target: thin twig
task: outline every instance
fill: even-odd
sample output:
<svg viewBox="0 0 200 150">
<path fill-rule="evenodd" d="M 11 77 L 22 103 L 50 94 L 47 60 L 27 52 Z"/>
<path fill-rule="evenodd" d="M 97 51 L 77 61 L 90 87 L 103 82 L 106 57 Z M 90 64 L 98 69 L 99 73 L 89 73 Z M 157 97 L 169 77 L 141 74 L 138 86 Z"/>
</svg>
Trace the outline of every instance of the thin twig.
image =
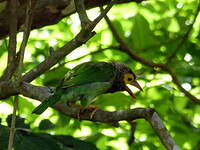
<svg viewBox="0 0 200 150">
<path fill-rule="evenodd" d="M 9 26 L 9 39 L 8 54 L 7 67 L 3 75 L 0 80 L 0 81 L 4 80 L 10 80 L 14 72 L 15 68 L 16 50 L 16 46 L 17 38 L 16 40 L 17 30 L 17 9 L 18 1 L 16 0 L 14 0 L 9 2 L 10 6 L 9 8 L 10 14 L 9 19 L 10 17 Z M 14 99 L 13 104 L 13 112 L 11 124 L 10 131 L 9 139 L 8 144 L 8 150 L 12 150 L 14 138 L 15 130 L 15 122 L 16 116 L 17 104 L 17 100 Z"/>
<path fill-rule="evenodd" d="M 37 77 L 44 73 L 44 72 L 48 70 L 53 66 L 59 61 L 75 49 L 85 43 L 96 34 L 93 32 L 92 31 L 96 25 L 106 14 L 111 8 L 114 4 L 114 3 L 112 0 L 110 3 L 102 13 L 93 21 L 85 28 L 82 28 L 80 32 L 77 34 L 75 38 L 70 41 L 62 47 L 57 50 L 50 56 L 41 63 L 31 70 L 25 74 L 22 78 L 23 81 L 29 82 L 33 80 Z"/>
<path fill-rule="evenodd" d="M 20 80 L 21 76 L 21 75 L 23 71 L 23 63 L 25 50 L 29 37 L 31 28 L 32 20 L 31 4 L 31 0 L 29 0 L 27 1 L 26 14 L 25 23 L 23 35 L 23 39 L 19 49 L 19 52 L 17 54 L 17 59 L 16 66 L 19 66 L 15 68 L 17 68 L 17 73 L 16 71 L 17 78 L 19 78 Z"/>
<path fill-rule="evenodd" d="M 92 26 L 89 28 L 94 28 L 100 21 L 103 17 L 104 19 L 104 15 L 105 17 L 108 12 L 117 1 L 118 0 L 112 0 L 109 4 L 101 13 L 92 23 L 90 26 Z"/>
<path fill-rule="evenodd" d="M 73 60 L 69 60 L 60 64 L 56 67 L 55 67 L 52 69 L 47 71 L 47 72 L 51 72 L 56 70 L 59 69 L 59 68 L 64 66 L 65 64 L 73 62 L 78 61 L 88 56 L 92 56 L 97 54 L 102 53 L 102 52 L 107 50 L 110 49 L 116 50 L 117 48 L 117 46 L 108 46 L 110 47 L 102 48 L 101 48 L 95 51 L 91 52 L 90 53 L 74 59 Z"/>
<path fill-rule="evenodd" d="M 75 5 L 77 13 L 78 13 L 81 24 L 81 27 L 84 28 L 89 24 L 90 24 L 91 21 L 89 19 L 87 15 L 86 10 L 84 4 L 84 0 L 74 0 Z"/>
<path fill-rule="evenodd" d="M 134 52 L 134 50 L 129 47 L 128 46 L 124 40 L 122 39 L 113 25 L 110 20 L 106 15 L 105 18 L 105 19 L 112 33 L 115 38 L 120 44 L 121 45 L 117 48 L 123 52 L 127 53 L 131 58 L 147 66 L 155 68 L 159 68 L 164 71 L 165 71 L 169 74 L 170 74 L 172 78 L 174 83 L 176 84 L 180 91 L 182 91 L 189 99 L 198 104 L 200 104 L 200 100 L 189 92 L 182 87 L 180 82 L 174 73 L 167 65 L 159 63 L 155 63 L 149 60 L 143 58 L 138 55 Z"/>
<path fill-rule="evenodd" d="M 12 117 L 10 130 L 9 139 L 8 146 L 8 150 L 12 150 L 14 139 L 15 132 L 15 128 L 16 114 L 18 107 L 18 96 L 15 96 L 12 102 L 13 104 L 13 112 Z"/>
<path fill-rule="evenodd" d="M 193 26 L 196 21 L 198 15 L 200 11 L 200 4 L 198 4 L 196 12 L 194 16 L 194 18 L 186 33 L 185 34 L 182 38 L 182 39 L 177 46 L 174 52 L 168 57 L 167 56 L 167 60 L 166 64 L 169 64 L 173 59 L 179 51 L 184 44 L 188 38 L 190 33 L 192 30 Z"/>
<path fill-rule="evenodd" d="M 31 4 L 31 0 L 29 0 L 27 3 L 26 13 L 25 26 L 23 37 L 23 41 L 22 42 L 17 56 L 18 58 L 19 59 L 15 59 L 15 68 L 13 69 L 13 73 L 15 72 L 15 74 L 16 80 L 20 80 L 22 72 L 23 63 L 24 55 L 25 48 L 27 43 L 30 31 L 31 17 L 29 13 L 30 12 Z M 16 114 L 18 107 L 18 101 L 19 97 L 17 94 L 14 98 L 13 105 L 13 111 L 11 124 L 10 131 L 9 142 L 8 146 L 8 150 L 12 150 L 14 138 L 15 132 L 15 128 Z M 15 56 L 16 54 L 16 36 L 15 39 L 15 43 L 12 44 L 15 44 Z M 17 71 L 16 73 L 15 71 L 16 69 Z M 17 4 L 17 1 L 16 2 Z M 15 6 L 16 8 L 16 5 Z"/>
<path fill-rule="evenodd" d="M 128 142 L 129 148 L 135 141 L 135 134 L 136 126 L 136 122 L 132 121 L 128 121 L 129 125 L 130 123 L 131 129 L 130 136 L 128 140 Z"/>
<path fill-rule="evenodd" d="M 101 53 L 107 50 L 111 49 L 115 50 L 119 47 L 117 46 L 108 46 L 110 47 L 103 48 L 99 48 L 98 50 L 91 52 L 90 53 L 77 58 L 72 60 L 70 60 L 66 62 L 65 63 L 65 64 L 71 62 L 77 61 L 86 57 L 89 56 Z"/>
</svg>

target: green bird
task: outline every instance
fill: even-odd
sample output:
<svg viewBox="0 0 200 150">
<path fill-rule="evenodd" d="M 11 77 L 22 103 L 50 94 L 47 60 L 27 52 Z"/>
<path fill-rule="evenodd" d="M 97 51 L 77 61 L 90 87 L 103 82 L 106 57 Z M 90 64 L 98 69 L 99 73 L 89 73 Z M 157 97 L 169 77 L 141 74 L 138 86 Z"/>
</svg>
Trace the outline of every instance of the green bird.
<svg viewBox="0 0 200 150">
<path fill-rule="evenodd" d="M 33 113 L 40 114 L 44 112 L 47 108 L 53 106 L 56 102 L 61 101 L 71 102 L 73 103 L 80 99 L 81 105 L 86 106 L 92 103 L 95 97 L 102 94 L 107 93 L 111 93 L 119 91 L 126 91 L 134 98 L 136 97 L 132 92 L 127 86 L 126 84 L 132 85 L 141 90 L 143 90 L 136 80 L 136 75 L 132 72 L 130 68 L 124 64 L 117 62 L 87 62 L 79 65 L 74 68 L 66 74 L 61 83 L 56 89 L 53 95 L 45 100 L 37 107 L 33 111 Z"/>
</svg>

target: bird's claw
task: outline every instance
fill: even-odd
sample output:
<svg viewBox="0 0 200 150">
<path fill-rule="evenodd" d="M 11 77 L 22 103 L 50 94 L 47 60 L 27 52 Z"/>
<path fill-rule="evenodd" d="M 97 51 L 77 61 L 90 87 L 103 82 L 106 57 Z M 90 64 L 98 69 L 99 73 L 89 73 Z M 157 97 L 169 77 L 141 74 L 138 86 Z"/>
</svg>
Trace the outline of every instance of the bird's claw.
<svg viewBox="0 0 200 150">
<path fill-rule="evenodd" d="M 88 105 L 90 106 L 83 108 L 85 107 L 81 108 L 80 109 L 77 115 L 77 117 L 80 121 L 80 114 L 82 113 L 89 112 L 90 114 L 90 120 L 92 120 L 95 114 L 100 108 L 94 105 Z"/>
<path fill-rule="evenodd" d="M 97 107 L 91 112 L 90 119 L 91 120 L 92 120 L 94 115 L 95 115 L 95 113 L 100 109 Z"/>
</svg>

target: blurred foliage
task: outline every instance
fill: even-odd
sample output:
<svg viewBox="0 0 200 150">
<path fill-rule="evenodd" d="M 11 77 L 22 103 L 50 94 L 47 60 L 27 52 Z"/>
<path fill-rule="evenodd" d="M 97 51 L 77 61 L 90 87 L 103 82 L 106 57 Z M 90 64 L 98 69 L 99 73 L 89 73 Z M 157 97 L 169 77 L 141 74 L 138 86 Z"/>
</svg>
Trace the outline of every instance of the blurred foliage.
<svg viewBox="0 0 200 150">
<path fill-rule="evenodd" d="M 136 90 L 137 100 L 133 101 L 127 93 L 118 92 L 113 94 L 100 95 L 95 102 L 100 108 L 110 111 L 122 109 L 128 109 L 138 107 L 150 107 L 155 109 L 159 114 L 170 133 L 174 138 L 176 142 L 182 149 L 191 150 L 197 150 L 200 146 L 200 106 L 192 102 L 182 93 L 177 88 L 172 82 L 171 77 L 165 72 L 144 66 L 140 63 L 133 60 L 126 54 L 117 50 L 109 49 L 95 53 L 92 52 L 118 44 L 112 35 L 106 23 L 102 20 L 94 30 L 98 33 L 84 45 L 75 50 L 44 74 L 33 81 L 33 84 L 49 86 L 56 86 L 67 71 L 78 64 L 88 61 L 103 61 L 116 60 L 125 63 L 131 67 L 137 75 L 139 81 L 143 88 L 144 92 L 139 93 Z M 161 150 L 165 149 L 157 136 L 148 123 L 144 120 L 136 120 L 137 125 L 135 135 L 135 142 L 129 146 L 127 143 L 131 133 L 129 124 L 125 122 L 120 122 L 121 126 L 117 128 L 105 124 L 86 121 L 79 121 L 62 115 L 50 108 L 39 116 L 31 114 L 31 110 L 40 103 L 25 97 L 20 97 L 19 106 L 19 117 L 17 123 L 20 127 L 29 129 L 30 133 L 26 131 L 17 131 L 15 140 L 22 142 L 21 146 L 16 141 L 16 150 L 20 149 L 40 149 L 40 143 L 43 149 L 79 149 L 90 149 L 95 149 L 95 147 L 85 142 L 78 143 L 77 138 L 93 143 L 101 150 L 125 150 L 129 149 L 140 150 Z M 166 63 L 168 57 L 177 49 L 177 45 L 185 38 L 185 35 L 192 24 L 196 11 L 198 0 L 152 0 L 143 2 L 140 4 L 130 3 L 114 6 L 108 15 L 122 37 L 133 50 L 139 55 L 146 59 L 159 63 Z M 26 72 L 49 56 L 52 49 L 56 51 L 60 47 L 73 38 L 80 29 L 79 23 L 77 15 L 73 15 L 54 25 L 45 27 L 31 32 L 30 40 L 26 49 L 24 72 Z M 188 37 L 182 45 L 175 57 L 168 65 L 175 73 L 181 82 L 183 87 L 200 99 L 200 13 L 197 18 Z M 9 101 L 4 101 L 0 103 L 0 116 L 2 125 L 0 129 L 0 146 L 7 144 L 8 129 L 5 127 L 10 125 L 10 115 L 12 106 Z M 6 46 L 8 42 L 5 40 L 0 40 L 0 75 L 6 67 Z M 98 14 L 98 9 L 93 9 L 88 11 L 89 18 L 94 18 L 94 14 Z M 18 33 L 19 45 L 22 34 Z M 68 144 L 75 145 L 68 148 Z M 52 134 L 39 133 L 40 131 Z M 75 148 L 76 142 L 79 146 Z M 23 124 L 24 120 L 27 124 Z M 21 117 L 27 118 L 25 120 Z"/>
<path fill-rule="evenodd" d="M 30 125 L 25 124 L 24 121 L 25 119 L 18 116 L 17 115 L 16 122 L 16 131 L 14 141 L 14 149 L 17 150 L 89 150 L 97 150 L 97 148 L 92 144 L 88 142 L 82 141 L 74 138 L 70 136 L 60 135 L 51 135 L 44 133 L 32 133 L 30 129 L 31 128 L 23 128 L 28 126 Z M 0 146 L 1 144 L 0 150 L 7 150 L 9 132 L 9 128 L 0 124 Z M 44 124 L 46 124 L 46 127 L 49 126 L 49 122 L 47 121 L 44 123 L 44 120 L 43 123 Z M 10 116 L 5 120 L 10 120 Z"/>
</svg>

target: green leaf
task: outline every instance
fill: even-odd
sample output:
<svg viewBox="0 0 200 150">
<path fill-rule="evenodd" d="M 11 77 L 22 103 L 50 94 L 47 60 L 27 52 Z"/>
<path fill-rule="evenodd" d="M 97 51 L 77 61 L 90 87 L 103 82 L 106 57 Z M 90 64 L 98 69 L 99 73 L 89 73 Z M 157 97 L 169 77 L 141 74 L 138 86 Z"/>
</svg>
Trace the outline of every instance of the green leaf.
<svg viewBox="0 0 200 150">
<path fill-rule="evenodd" d="M 125 109 L 129 108 L 130 105 L 133 101 L 131 97 L 124 94 L 120 92 L 115 92 L 117 93 L 107 94 L 106 94 L 99 96 L 95 102 L 95 105 L 99 105 L 100 107 L 113 106 L 117 109 Z"/>
<path fill-rule="evenodd" d="M 15 125 L 16 128 L 25 128 L 29 129 L 30 127 L 30 125 L 29 124 L 25 124 L 25 118 L 19 117 L 21 116 L 16 116 L 16 120 Z M 6 119 L 6 121 L 9 127 L 11 126 L 12 115 L 13 114 L 9 115 L 8 116 Z"/>
<path fill-rule="evenodd" d="M 45 119 L 41 121 L 39 125 L 39 129 L 41 130 L 45 130 L 52 129 L 56 127 L 57 126 L 50 121 L 51 120 Z"/>
<path fill-rule="evenodd" d="M 133 22 L 132 33 L 130 34 L 129 41 L 130 46 L 133 47 L 134 50 L 145 48 L 146 48 L 152 45 L 158 44 L 158 43 L 154 36 L 152 31 L 150 29 L 148 21 L 142 15 L 138 13 L 131 19 Z"/>
<path fill-rule="evenodd" d="M 93 145 L 90 143 L 79 140 L 76 139 L 70 136 L 64 136 L 60 135 L 58 136 L 54 136 L 54 138 L 58 140 L 63 144 L 66 146 L 74 147 L 72 148 L 75 150 L 97 150 L 97 148 Z"/>
<path fill-rule="evenodd" d="M 17 129 L 15 134 L 14 143 L 14 149 L 17 150 L 97 150 L 97 148 L 92 144 L 88 142 L 83 141 L 78 139 L 76 139 L 70 136 L 58 135 L 53 135 L 42 133 L 33 133 L 30 131 L 29 131 L 22 129 Z M 0 150 L 7 150 L 8 143 L 9 129 L 8 127 L 4 126 L 0 126 L 0 146 L 1 144 Z"/>
</svg>

